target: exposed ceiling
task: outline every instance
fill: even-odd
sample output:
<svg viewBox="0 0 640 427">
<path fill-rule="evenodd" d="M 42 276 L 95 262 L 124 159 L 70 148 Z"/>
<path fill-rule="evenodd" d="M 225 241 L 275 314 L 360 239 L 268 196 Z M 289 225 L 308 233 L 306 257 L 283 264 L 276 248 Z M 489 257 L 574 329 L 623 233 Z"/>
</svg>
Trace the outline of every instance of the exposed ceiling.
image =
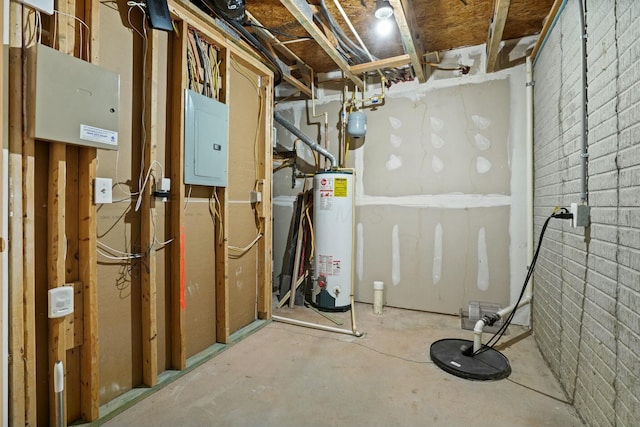
<svg viewBox="0 0 640 427">
<path fill-rule="evenodd" d="M 376 0 L 246 0 L 247 15 L 254 24 L 252 30 L 274 54 L 288 66 L 292 75 L 286 79 L 291 83 L 292 77 L 306 85 L 308 81 L 308 65 L 316 74 L 339 70 L 356 83 L 362 72 L 384 68 L 403 67 L 422 82 L 427 76 L 423 63 L 426 59 L 433 62 L 433 53 L 466 46 L 487 44 L 487 71 L 493 71 L 500 68 L 499 52 L 502 41 L 508 41 L 540 33 L 545 19 L 553 6 L 553 0 L 388 0 L 394 9 L 393 33 L 383 38 L 376 34 L 374 27 L 378 20 L 374 16 Z M 327 24 L 312 17 L 319 12 L 322 2 L 341 29 L 356 44 L 360 44 L 349 27 L 352 26 L 374 59 L 365 62 L 352 58 L 345 58 L 336 49 L 337 43 Z M 339 8 L 343 9 L 350 23 L 345 21 Z M 256 25 L 261 25 L 269 30 L 261 29 Z"/>
</svg>

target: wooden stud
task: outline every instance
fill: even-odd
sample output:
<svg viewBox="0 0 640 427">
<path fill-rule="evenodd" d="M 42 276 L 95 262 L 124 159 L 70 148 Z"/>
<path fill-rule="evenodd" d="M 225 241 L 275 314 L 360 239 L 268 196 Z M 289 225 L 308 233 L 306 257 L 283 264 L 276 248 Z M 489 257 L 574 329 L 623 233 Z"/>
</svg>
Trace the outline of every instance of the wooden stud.
<svg viewBox="0 0 640 427">
<path fill-rule="evenodd" d="M 422 58 L 425 52 L 421 41 L 419 37 L 419 30 L 415 16 L 413 12 L 414 9 L 411 0 L 388 0 L 394 10 L 394 17 L 398 25 L 403 46 L 405 52 L 410 56 L 411 62 L 414 72 L 420 83 L 424 83 L 427 77 L 422 64 Z"/>
<path fill-rule="evenodd" d="M 188 34 L 188 26 L 186 21 L 175 21 L 177 30 L 170 34 L 169 40 L 170 72 L 169 105 L 171 117 L 170 142 L 170 164 L 172 187 L 170 209 L 171 232 L 175 243 L 171 245 L 171 285 L 171 360 L 173 369 L 184 369 L 186 365 L 186 352 L 184 328 L 184 298 L 185 286 L 183 274 L 184 270 L 184 209 L 185 193 L 183 175 L 184 177 L 184 116 L 183 112 L 184 90 L 186 86 L 186 58 Z"/>
<path fill-rule="evenodd" d="M 79 271 L 79 278 L 82 284 L 82 301 L 83 311 L 82 316 L 83 342 L 80 350 L 81 380 L 81 397 L 80 408 L 82 419 L 86 421 L 95 421 L 99 416 L 99 351 L 98 328 L 97 261 L 97 214 L 96 207 L 93 201 L 93 183 L 96 177 L 97 161 L 96 148 L 82 147 L 79 152 Z"/>
<path fill-rule="evenodd" d="M 216 341 L 223 343 L 230 343 L 230 312 L 228 282 L 229 284 L 229 253 L 228 249 L 229 221 L 229 212 L 227 196 L 227 189 L 223 187 L 216 187 L 215 190 L 219 204 L 219 212 L 220 216 L 219 221 L 215 223 L 216 247 L 215 254 L 216 276 L 215 280 L 216 298 Z M 230 74 L 231 59 L 229 50 L 225 49 L 222 56 L 221 72 L 223 72 L 223 86 L 221 92 L 221 97 L 223 101 L 229 100 L 230 84 Z"/>
<path fill-rule="evenodd" d="M 487 73 L 494 72 L 496 69 L 496 64 L 501 42 L 510 4 L 510 0 L 495 0 L 494 2 L 492 18 L 489 27 L 486 45 L 487 67 L 486 68 Z"/>
<path fill-rule="evenodd" d="M 142 344 L 143 370 L 143 383 L 150 387 L 156 386 L 158 380 L 157 301 L 156 273 L 157 265 L 155 246 L 155 232 L 156 210 L 152 200 L 152 185 L 150 181 L 143 191 L 141 209 L 141 234 L 142 244 L 146 254 L 145 267 L 141 269 Z M 147 61 L 143 66 L 145 70 L 145 76 L 143 101 L 146 106 L 144 119 L 146 131 L 144 146 L 144 174 L 151 169 L 156 159 L 156 142 L 158 138 L 158 98 L 159 60 L 158 47 L 159 35 L 157 31 L 151 31 L 147 39 Z"/>
<path fill-rule="evenodd" d="M 78 226 L 79 248 L 79 278 L 82 285 L 82 345 L 80 349 L 80 413 L 83 420 L 88 421 L 93 421 L 99 418 L 99 355 L 98 322 L 97 267 L 97 210 L 93 200 L 93 184 L 96 178 L 97 162 L 97 149 L 89 147 L 80 147 L 79 152 L 78 188 L 79 222 Z M 98 63 L 98 45 L 100 0 L 84 0 L 85 18 L 91 30 L 88 57 L 92 63 Z"/>
<path fill-rule="evenodd" d="M 48 248 L 47 252 L 48 278 L 48 289 L 65 286 L 66 272 L 65 264 L 66 250 L 66 206 L 67 146 L 61 143 L 50 143 L 49 148 L 49 161 L 47 215 L 47 232 Z M 66 361 L 66 349 L 65 318 L 49 319 L 48 327 L 49 339 L 49 425 L 55 426 L 59 417 L 67 419 L 66 407 L 61 409 L 65 412 L 60 415 L 53 388 L 54 382 L 53 369 L 55 362 L 62 361 L 65 372 L 68 368 Z M 57 8 L 59 12 L 55 16 L 57 32 L 53 41 L 61 52 L 73 56 L 75 52 L 75 35 L 76 23 L 74 18 L 76 5 L 75 0 L 64 0 L 58 2 Z M 66 388 L 62 395 L 66 396 Z"/>
<path fill-rule="evenodd" d="M 25 425 L 25 403 L 26 399 L 24 339 L 24 327 L 23 260 L 23 228 L 22 213 L 23 209 L 21 193 L 22 189 L 22 149 L 23 119 L 22 112 L 23 66 L 22 34 L 23 6 L 11 1 L 9 21 L 10 30 L 8 100 L 8 118 L 9 122 L 8 139 L 9 148 L 8 171 L 9 180 L 8 184 L 9 240 L 9 262 L 8 266 L 9 282 L 9 355 L 9 424 L 14 426 Z"/>
<path fill-rule="evenodd" d="M 221 218 L 215 225 L 216 243 L 215 257 L 216 273 L 216 341 L 226 344 L 230 342 L 230 327 L 229 294 L 228 288 L 229 274 L 228 240 L 229 228 L 228 222 L 229 218 L 229 213 L 226 188 L 222 187 L 216 187 L 215 189 L 220 206 L 219 211 Z M 222 235 L 222 239 L 218 238 Z"/>
<path fill-rule="evenodd" d="M 23 227 L 23 263 L 24 325 L 25 390 L 25 426 L 37 426 L 37 393 L 36 370 L 37 366 L 36 339 L 36 283 L 35 274 L 36 270 L 35 261 L 35 141 L 25 132 L 23 136 L 22 161 L 23 175 L 22 179 Z M 35 14 L 28 14 L 24 18 L 24 28 L 35 28 Z M 25 82 L 32 76 L 26 75 Z M 23 102 L 23 111 L 27 110 Z M 22 87 L 26 89 L 26 82 Z M 32 46 L 25 46 L 27 49 Z M 28 93 L 25 89 L 24 93 Z"/>
<path fill-rule="evenodd" d="M 272 174 L 270 170 L 273 161 L 272 138 L 273 118 L 273 76 L 263 76 L 262 81 L 264 117 L 263 130 L 264 142 L 261 148 L 262 159 L 259 169 L 262 175 L 259 190 L 262 194 L 262 201 L 258 207 L 264 226 L 263 236 L 258 245 L 258 319 L 270 319 L 272 314 L 272 223 L 271 219 L 272 215 L 271 204 Z"/>
<path fill-rule="evenodd" d="M 542 30 L 539 35 L 536 42 L 535 46 L 530 55 L 532 63 L 534 62 L 538 54 L 542 44 L 548 33 L 563 2 L 563 0 L 555 0 L 548 15 L 544 22 Z"/>
<path fill-rule="evenodd" d="M 48 223 L 48 243 L 47 264 L 49 268 L 48 275 L 48 288 L 52 289 L 65 285 L 65 227 L 66 163 L 66 145 L 59 143 L 50 143 L 49 162 L 47 215 Z M 56 402 L 56 396 L 53 389 L 54 382 L 53 367 L 56 362 L 61 361 L 66 371 L 65 322 L 64 318 L 49 319 L 49 387 L 50 391 L 49 400 L 50 415 L 49 424 L 55 426 L 59 417 L 58 406 Z M 62 416 L 66 419 L 66 413 Z"/>
</svg>

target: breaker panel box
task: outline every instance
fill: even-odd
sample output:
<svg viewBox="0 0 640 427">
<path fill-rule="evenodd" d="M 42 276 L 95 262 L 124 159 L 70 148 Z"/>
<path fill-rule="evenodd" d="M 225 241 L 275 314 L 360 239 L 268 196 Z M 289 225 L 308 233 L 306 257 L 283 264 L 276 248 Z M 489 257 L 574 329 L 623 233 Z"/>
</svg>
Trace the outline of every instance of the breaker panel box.
<svg viewBox="0 0 640 427">
<path fill-rule="evenodd" d="M 120 82 L 119 74 L 110 71 L 40 44 L 36 44 L 28 50 L 29 83 L 28 94 L 29 117 L 27 121 L 28 133 L 31 137 L 42 140 L 108 149 L 118 149 Z"/>
<path fill-rule="evenodd" d="M 228 160 L 228 106 L 218 101 L 187 89 L 185 93 L 185 123 L 184 178 L 185 184 L 227 187 Z"/>
</svg>

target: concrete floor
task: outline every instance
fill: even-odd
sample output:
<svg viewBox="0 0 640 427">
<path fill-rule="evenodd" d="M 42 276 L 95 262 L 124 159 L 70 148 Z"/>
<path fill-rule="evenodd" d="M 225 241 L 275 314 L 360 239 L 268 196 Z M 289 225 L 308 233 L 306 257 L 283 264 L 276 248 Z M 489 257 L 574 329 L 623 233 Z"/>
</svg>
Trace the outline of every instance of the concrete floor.
<svg viewBox="0 0 640 427">
<path fill-rule="evenodd" d="M 524 328 L 512 327 L 510 335 L 504 337 L 499 346 L 511 363 L 512 373 L 508 379 L 488 382 L 469 381 L 444 373 L 429 360 L 429 348 L 432 342 L 444 338 L 473 338 L 470 331 L 461 330 L 459 318 L 384 307 L 383 315 L 373 315 L 371 305 L 358 304 L 356 310 L 358 330 L 366 334 L 361 338 L 274 322 L 266 326 L 107 422 L 104 426 L 195 426 L 276 426 L 280 427 L 321 426 L 442 426 L 451 427 L 460 426 L 487 427 L 504 426 L 567 427 L 583 425 L 542 358 L 533 338 Z M 276 314 L 335 326 L 309 308 L 279 309 Z M 344 320 L 344 327 L 350 329 L 349 313 L 335 314 Z"/>
</svg>

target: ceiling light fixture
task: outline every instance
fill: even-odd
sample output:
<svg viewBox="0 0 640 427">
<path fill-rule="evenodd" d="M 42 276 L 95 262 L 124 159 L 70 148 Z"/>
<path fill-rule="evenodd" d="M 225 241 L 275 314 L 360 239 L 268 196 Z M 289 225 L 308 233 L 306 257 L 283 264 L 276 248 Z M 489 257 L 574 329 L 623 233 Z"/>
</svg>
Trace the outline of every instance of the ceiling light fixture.
<svg viewBox="0 0 640 427">
<path fill-rule="evenodd" d="M 392 16 L 393 14 L 393 10 L 391 6 L 390 5 L 388 0 L 376 0 L 376 7 L 374 15 L 375 14 L 376 18 L 381 19 L 386 19 Z"/>
</svg>

